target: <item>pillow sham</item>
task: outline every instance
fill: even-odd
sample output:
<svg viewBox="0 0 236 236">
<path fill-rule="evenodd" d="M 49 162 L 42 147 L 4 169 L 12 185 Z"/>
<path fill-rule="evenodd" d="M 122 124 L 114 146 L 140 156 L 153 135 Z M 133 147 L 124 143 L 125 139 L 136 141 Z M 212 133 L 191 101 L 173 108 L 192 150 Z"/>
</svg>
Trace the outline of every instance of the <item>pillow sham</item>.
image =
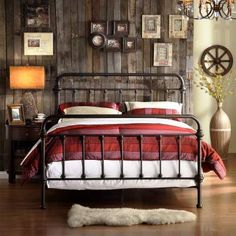
<svg viewBox="0 0 236 236">
<path fill-rule="evenodd" d="M 125 104 L 127 112 L 138 109 L 144 109 L 143 112 L 145 112 L 145 114 L 147 114 L 146 112 L 151 112 L 149 113 L 148 114 L 181 114 L 182 112 L 182 103 L 163 101 L 157 101 L 153 102 L 125 102 Z M 150 110 L 146 110 L 147 108 L 152 109 Z M 140 115 L 142 111 L 140 110 L 139 113 Z M 150 113 L 153 112 L 155 113 Z M 158 113 L 159 112 L 161 113 Z"/>
<path fill-rule="evenodd" d="M 100 107 L 109 108 L 120 111 L 120 109 L 121 107 L 119 103 L 109 102 L 67 102 L 69 103 L 64 103 L 59 105 L 59 113 L 64 114 L 64 110 L 71 107 L 80 106 L 87 106 Z"/>
<path fill-rule="evenodd" d="M 74 107 L 69 107 L 64 109 L 64 114 L 79 114 L 83 115 L 88 114 L 92 115 L 93 114 L 121 114 L 123 113 L 115 109 L 103 107 L 89 106 L 72 106 Z"/>
<path fill-rule="evenodd" d="M 145 115 L 158 114 L 163 115 L 180 114 L 177 110 L 173 109 L 167 109 L 151 108 L 140 108 L 138 109 L 134 109 L 129 111 L 128 114 L 141 115 Z"/>
</svg>

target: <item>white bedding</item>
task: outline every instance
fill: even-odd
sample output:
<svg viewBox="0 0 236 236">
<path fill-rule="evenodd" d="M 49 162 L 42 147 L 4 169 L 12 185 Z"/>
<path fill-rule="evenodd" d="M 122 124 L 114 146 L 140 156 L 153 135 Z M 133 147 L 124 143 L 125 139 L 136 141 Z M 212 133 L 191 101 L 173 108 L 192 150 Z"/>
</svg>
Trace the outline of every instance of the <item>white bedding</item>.
<svg viewBox="0 0 236 236">
<path fill-rule="evenodd" d="M 49 188 L 78 190 L 93 189 L 113 189 L 136 188 L 153 188 L 176 187 L 189 187 L 197 185 L 194 180 L 88 180 L 84 181 L 74 180 L 58 181 L 48 180 L 47 184 Z M 85 173 L 87 178 L 95 178 L 101 176 L 101 162 L 97 160 L 85 160 Z M 71 178 L 81 177 L 82 171 L 81 161 L 73 161 L 65 161 L 65 173 L 66 177 Z M 178 161 L 162 161 L 162 171 L 163 177 L 176 177 L 178 173 Z M 143 173 L 144 177 L 156 177 L 159 173 L 159 163 L 156 161 L 143 161 Z M 124 161 L 124 173 L 125 177 L 139 177 L 140 164 L 138 161 Z M 108 178 L 120 176 L 120 161 L 105 161 L 104 167 L 105 169 L 105 176 Z M 194 177 L 197 173 L 197 166 L 196 162 L 190 161 L 181 161 L 181 171 L 182 177 Z M 62 162 L 54 162 L 49 164 L 48 163 L 46 174 L 48 178 L 60 178 L 62 171 Z"/>
</svg>

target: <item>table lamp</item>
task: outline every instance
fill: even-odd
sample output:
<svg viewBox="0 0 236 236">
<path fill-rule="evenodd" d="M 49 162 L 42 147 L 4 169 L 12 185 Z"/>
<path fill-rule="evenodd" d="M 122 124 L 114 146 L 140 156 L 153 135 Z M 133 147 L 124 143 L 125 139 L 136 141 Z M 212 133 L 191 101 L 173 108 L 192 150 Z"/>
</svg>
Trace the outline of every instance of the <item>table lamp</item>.
<svg viewBox="0 0 236 236">
<path fill-rule="evenodd" d="M 45 86 L 45 70 L 43 66 L 10 66 L 10 89 L 15 89 L 34 90 L 43 89 Z M 30 91 L 26 91 L 23 95 L 21 100 L 20 103 L 22 103 L 24 107 L 25 116 L 26 120 L 32 120 L 34 116 L 36 116 L 37 115 L 38 111 L 35 100 L 32 93 Z"/>
</svg>

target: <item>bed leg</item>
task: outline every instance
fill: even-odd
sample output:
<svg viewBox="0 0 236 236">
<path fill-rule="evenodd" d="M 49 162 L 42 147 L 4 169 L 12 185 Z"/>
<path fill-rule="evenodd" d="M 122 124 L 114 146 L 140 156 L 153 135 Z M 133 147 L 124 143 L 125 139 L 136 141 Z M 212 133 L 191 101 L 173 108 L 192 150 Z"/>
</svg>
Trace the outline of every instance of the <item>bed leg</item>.
<svg viewBox="0 0 236 236">
<path fill-rule="evenodd" d="M 201 183 L 203 180 L 203 176 L 198 176 L 196 181 L 197 183 L 197 203 L 196 207 L 198 208 L 202 208 L 203 204 L 202 206 L 202 194 L 201 187 Z"/>
<path fill-rule="evenodd" d="M 41 188 L 42 186 L 41 191 L 41 203 L 40 208 L 42 209 L 46 209 L 45 198 L 46 185 L 46 181 L 42 181 L 42 183 Z"/>
<path fill-rule="evenodd" d="M 197 188 L 197 203 L 196 207 L 198 208 L 202 208 L 202 204 L 201 193 L 201 186 L 199 183 L 199 186 Z"/>
</svg>

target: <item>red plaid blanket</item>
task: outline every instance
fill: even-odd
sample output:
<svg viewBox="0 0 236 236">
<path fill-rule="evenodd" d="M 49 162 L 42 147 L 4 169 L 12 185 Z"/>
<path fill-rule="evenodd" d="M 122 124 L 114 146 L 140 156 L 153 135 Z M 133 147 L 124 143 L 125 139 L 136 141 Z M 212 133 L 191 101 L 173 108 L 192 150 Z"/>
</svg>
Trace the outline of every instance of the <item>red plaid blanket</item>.
<svg viewBox="0 0 236 236">
<path fill-rule="evenodd" d="M 124 153 L 124 160 L 140 160 L 140 144 L 137 135 L 144 135 L 142 139 L 142 150 L 143 160 L 155 160 L 159 159 L 159 134 L 194 134 L 191 136 L 182 136 L 179 140 L 174 136 L 163 136 L 161 139 L 161 160 L 174 160 L 178 159 L 177 153 L 178 151 L 178 141 L 181 145 L 181 160 L 197 161 L 197 142 L 194 130 L 165 124 L 117 124 L 115 125 L 72 125 L 55 129 L 48 134 L 69 134 L 90 135 L 85 138 L 85 148 L 86 152 L 85 159 L 98 160 L 102 158 L 101 149 L 101 139 L 97 136 L 93 135 L 104 135 L 104 158 L 107 160 L 119 160 L 121 157 L 121 148 L 120 139 L 116 135 L 132 135 L 134 136 L 124 137 L 124 145 L 123 149 Z M 201 146 L 202 150 L 202 167 L 205 172 L 212 170 L 216 173 L 219 178 L 223 179 L 226 174 L 226 169 L 221 159 L 211 146 L 203 141 Z M 47 136 L 46 141 L 46 163 L 62 160 L 62 154 L 63 150 L 61 140 L 58 136 L 54 137 Z M 82 159 L 82 144 L 81 137 L 69 136 L 65 138 L 65 160 L 78 160 Z M 28 156 L 23 163 L 23 178 L 27 179 L 33 176 L 38 172 L 40 161 L 39 146 L 37 146 Z M 145 136 L 146 135 L 153 135 L 151 136 Z"/>
</svg>

